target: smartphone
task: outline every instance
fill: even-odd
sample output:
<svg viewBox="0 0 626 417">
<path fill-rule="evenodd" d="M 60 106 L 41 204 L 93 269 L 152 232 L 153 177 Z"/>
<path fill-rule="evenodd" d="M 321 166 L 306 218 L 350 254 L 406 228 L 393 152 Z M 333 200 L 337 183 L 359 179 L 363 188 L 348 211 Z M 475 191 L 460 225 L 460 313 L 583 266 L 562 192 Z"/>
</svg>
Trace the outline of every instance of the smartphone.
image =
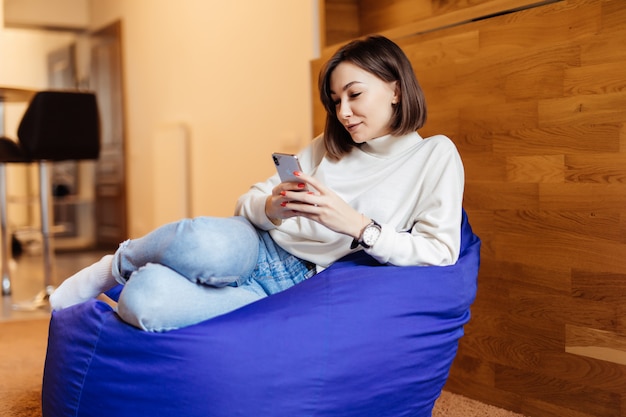
<svg viewBox="0 0 626 417">
<path fill-rule="evenodd" d="M 291 154 L 279 153 L 273 153 L 272 156 L 277 171 L 282 182 L 301 182 L 298 177 L 293 174 L 296 171 L 302 172 L 302 170 L 298 159 L 296 155 Z"/>
</svg>

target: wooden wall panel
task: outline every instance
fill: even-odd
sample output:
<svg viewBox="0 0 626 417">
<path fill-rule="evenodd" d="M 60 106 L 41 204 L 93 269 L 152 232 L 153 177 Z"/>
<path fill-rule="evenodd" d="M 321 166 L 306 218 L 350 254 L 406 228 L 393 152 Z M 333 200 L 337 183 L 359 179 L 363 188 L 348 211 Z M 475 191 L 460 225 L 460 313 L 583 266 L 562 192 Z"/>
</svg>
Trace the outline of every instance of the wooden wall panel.
<svg viewBox="0 0 626 417">
<path fill-rule="evenodd" d="M 455 25 L 512 10 L 516 10 L 545 2 L 551 2 L 560 0 L 384 0 L 320 0 L 320 20 L 321 46 L 334 48 L 338 44 L 345 42 L 353 38 L 373 33 L 382 33 L 388 36 L 397 38 L 417 33 L 422 33 L 451 25 Z"/>
<path fill-rule="evenodd" d="M 429 119 L 420 133 L 424 136 L 444 133 L 456 143 L 466 168 L 465 205 L 474 228 L 483 241 L 478 295 L 446 389 L 533 417 L 626 417 L 626 0 L 566 0 L 517 12 L 424 33 L 411 29 L 406 16 L 424 16 L 428 8 L 410 9 L 408 1 L 360 2 L 373 10 L 359 12 L 368 20 L 380 15 L 382 7 L 398 11 L 365 27 L 385 32 L 402 46 L 411 60 L 428 99 Z M 429 13 L 440 13 L 438 23 L 448 14 L 457 20 L 460 5 L 472 9 L 495 5 L 495 1 L 432 1 Z M 322 132 L 324 116 L 315 93 L 315 130 Z M 324 51 L 325 56 L 312 64 L 316 82 L 317 70 L 332 51 Z"/>
<path fill-rule="evenodd" d="M 322 23 L 320 26 L 323 41 L 321 46 L 332 45 L 360 36 L 361 32 L 359 13 L 359 0 L 320 0 L 321 9 Z"/>
<path fill-rule="evenodd" d="M 438 9 L 435 2 L 422 0 L 393 0 L 389 1 L 371 0 L 360 0 L 361 14 L 361 27 L 364 33 L 372 33 L 379 32 L 416 21 L 425 19 L 433 16 Z M 454 2 L 450 2 L 450 7 L 447 11 L 452 11 L 460 6 Z M 483 2 L 486 0 L 475 0 L 479 2 Z"/>
</svg>

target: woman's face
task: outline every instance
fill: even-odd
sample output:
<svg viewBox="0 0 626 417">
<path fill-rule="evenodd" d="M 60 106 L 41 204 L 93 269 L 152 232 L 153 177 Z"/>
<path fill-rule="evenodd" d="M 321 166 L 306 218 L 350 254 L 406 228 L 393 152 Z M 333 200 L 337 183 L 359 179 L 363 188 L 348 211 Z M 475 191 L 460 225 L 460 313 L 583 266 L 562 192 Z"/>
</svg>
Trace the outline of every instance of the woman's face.
<svg viewBox="0 0 626 417">
<path fill-rule="evenodd" d="M 349 62 L 341 62 L 333 71 L 330 77 L 330 83 L 331 97 L 335 104 L 337 118 L 350 134 L 355 143 L 363 143 L 390 133 L 390 128 L 393 111 L 392 104 L 398 103 L 398 96 L 396 92 L 396 82 L 386 82 L 369 72 Z"/>
</svg>

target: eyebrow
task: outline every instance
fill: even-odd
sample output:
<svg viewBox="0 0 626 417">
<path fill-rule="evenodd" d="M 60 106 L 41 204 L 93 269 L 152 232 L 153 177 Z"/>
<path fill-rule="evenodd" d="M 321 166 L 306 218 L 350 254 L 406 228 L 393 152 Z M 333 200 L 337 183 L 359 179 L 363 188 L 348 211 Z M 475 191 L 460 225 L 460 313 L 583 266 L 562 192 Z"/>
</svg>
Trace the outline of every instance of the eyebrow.
<svg viewBox="0 0 626 417">
<path fill-rule="evenodd" d="M 342 89 L 342 91 L 345 91 L 355 84 L 363 84 L 363 82 L 359 81 L 354 81 L 347 83 Z M 330 93 L 331 95 L 336 94 L 331 88 Z"/>
</svg>

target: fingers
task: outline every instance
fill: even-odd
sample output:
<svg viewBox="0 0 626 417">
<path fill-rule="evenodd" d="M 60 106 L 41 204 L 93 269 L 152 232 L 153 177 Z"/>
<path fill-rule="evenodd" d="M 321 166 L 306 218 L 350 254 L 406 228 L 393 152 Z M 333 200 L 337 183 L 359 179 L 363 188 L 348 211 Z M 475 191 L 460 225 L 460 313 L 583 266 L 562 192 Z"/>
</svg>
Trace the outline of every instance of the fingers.
<svg viewBox="0 0 626 417">
<path fill-rule="evenodd" d="M 281 220 L 300 215 L 302 213 L 297 209 L 310 204 L 316 204 L 308 201 L 309 196 L 308 191 L 305 191 L 307 186 L 306 182 L 285 182 L 279 184 L 272 190 L 272 194 L 267 197 L 265 207 L 265 212 L 267 216 L 273 223 L 278 224 L 273 220 Z"/>
<path fill-rule="evenodd" d="M 319 196 L 314 193 L 310 191 L 282 191 L 280 197 L 281 195 L 281 201 L 280 203 L 281 207 L 287 207 L 287 204 L 292 210 L 296 210 L 296 205 L 301 206 L 301 205 L 310 206 L 318 206 L 322 200 Z"/>
<path fill-rule="evenodd" d="M 325 194 L 328 193 L 329 189 L 317 179 L 311 176 L 301 172 L 294 172 L 295 175 L 305 183 L 309 185 L 314 189 L 318 190 L 321 194 Z"/>
<path fill-rule="evenodd" d="M 344 206 L 350 207 L 343 200 L 314 177 L 300 172 L 294 174 L 303 182 L 285 182 L 278 185 L 273 189 L 272 202 L 272 207 L 271 211 L 275 217 L 282 219 L 297 216 L 303 216 L 330 227 L 333 230 L 337 228 L 336 223 L 341 223 L 345 210 Z M 266 212 L 271 212 L 266 209 Z"/>
</svg>

